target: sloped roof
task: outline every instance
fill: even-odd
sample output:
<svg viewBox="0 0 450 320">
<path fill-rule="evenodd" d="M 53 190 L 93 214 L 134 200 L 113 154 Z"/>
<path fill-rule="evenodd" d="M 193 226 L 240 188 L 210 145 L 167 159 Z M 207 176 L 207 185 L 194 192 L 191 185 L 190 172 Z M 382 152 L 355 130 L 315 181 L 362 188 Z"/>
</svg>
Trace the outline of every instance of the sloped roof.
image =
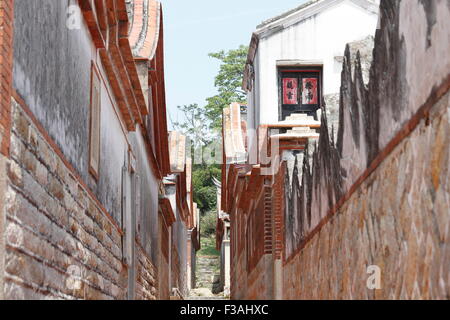
<svg viewBox="0 0 450 320">
<path fill-rule="evenodd" d="M 259 33 L 265 29 L 270 27 L 275 26 L 279 23 L 283 23 L 287 20 L 293 20 L 290 24 L 294 24 L 304 20 L 332 6 L 344 1 L 346 0 L 311 0 L 297 7 L 272 18 L 265 20 L 261 24 L 257 26 L 257 33 Z M 379 5 L 379 0 L 349 0 L 354 4 L 374 14 L 377 14 Z"/>
<path fill-rule="evenodd" d="M 254 73 L 253 68 L 253 62 L 259 46 L 259 40 L 277 33 L 284 29 L 303 21 L 326 10 L 327 9 L 345 1 L 349 1 L 370 13 L 376 15 L 379 13 L 379 6 L 380 0 L 311 0 L 297 7 L 279 15 L 264 21 L 258 26 L 256 31 L 252 35 L 245 67 L 242 88 L 247 91 L 251 90 L 251 81 L 253 78 Z"/>
<path fill-rule="evenodd" d="M 161 21 L 161 3 L 155 0 L 128 0 L 127 7 L 131 25 L 129 33 L 129 39 L 132 50 L 135 57 L 143 58 L 151 60 L 154 57 L 160 33 Z"/>
<path fill-rule="evenodd" d="M 259 29 L 275 21 L 279 20 L 292 14 L 298 11 L 308 7 L 314 4 L 319 1 L 323 1 L 321 0 L 310 0 L 295 8 L 289 10 L 281 14 L 271 18 L 267 19 L 257 26 L 257 29 Z"/>
</svg>

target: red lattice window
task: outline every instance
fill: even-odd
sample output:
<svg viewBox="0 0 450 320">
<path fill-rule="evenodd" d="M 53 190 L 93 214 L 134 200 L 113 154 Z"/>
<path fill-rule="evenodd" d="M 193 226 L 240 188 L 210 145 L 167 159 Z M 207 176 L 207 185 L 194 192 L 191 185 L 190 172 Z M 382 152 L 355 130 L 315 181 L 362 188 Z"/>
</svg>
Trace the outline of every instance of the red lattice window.
<svg viewBox="0 0 450 320">
<path fill-rule="evenodd" d="M 303 68 L 283 68 L 279 70 L 280 78 L 280 87 L 281 101 L 280 120 L 284 120 L 293 113 L 301 113 L 314 114 L 320 107 L 321 96 L 322 92 L 321 88 L 322 82 L 322 70 L 318 67 L 307 67 Z"/>
</svg>

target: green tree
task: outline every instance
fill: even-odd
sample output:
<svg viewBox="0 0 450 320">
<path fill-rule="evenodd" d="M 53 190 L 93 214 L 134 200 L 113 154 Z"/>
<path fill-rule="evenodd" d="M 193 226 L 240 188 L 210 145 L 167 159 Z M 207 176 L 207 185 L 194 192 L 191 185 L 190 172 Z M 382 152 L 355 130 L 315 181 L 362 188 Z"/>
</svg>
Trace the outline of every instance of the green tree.
<svg viewBox="0 0 450 320">
<path fill-rule="evenodd" d="M 218 90 L 218 94 L 207 99 L 207 104 L 205 107 L 207 117 L 210 119 L 212 128 L 216 129 L 221 128 L 222 122 L 222 110 L 234 102 L 246 104 L 246 93 L 241 89 L 242 85 L 244 69 L 247 58 L 248 46 L 241 45 L 238 49 L 230 50 L 226 52 L 223 50 L 216 53 L 210 53 L 209 56 L 221 61 L 219 72 L 215 79 L 215 86 Z"/>
<path fill-rule="evenodd" d="M 220 181 L 221 169 L 219 165 L 208 165 L 202 164 L 200 165 L 195 165 L 194 167 L 192 181 L 194 188 L 194 200 L 203 214 L 209 211 L 215 211 L 217 206 L 217 189 L 213 181 L 213 177 Z"/>
<path fill-rule="evenodd" d="M 211 139 L 210 137 L 209 130 L 210 121 L 207 116 L 204 108 L 200 108 L 198 104 L 189 104 L 191 105 L 178 106 L 177 108 L 181 111 L 184 116 L 184 121 L 180 122 L 178 121 L 174 122 L 171 118 L 172 125 L 174 129 L 182 133 L 188 137 L 191 141 L 193 145 L 192 147 L 196 147 L 209 144 Z"/>
<path fill-rule="evenodd" d="M 246 93 L 241 89 L 244 69 L 247 58 L 248 46 L 241 45 L 238 49 L 214 53 L 210 53 L 209 56 L 221 61 L 220 68 L 215 80 L 215 86 L 218 91 L 217 95 L 207 98 L 207 105 L 202 108 L 197 104 L 193 104 L 182 106 L 178 106 L 178 108 L 184 116 L 183 122 L 175 122 L 171 119 L 174 129 L 183 133 L 191 140 L 191 155 L 198 155 L 197 148 L 204 148 L 213 144 L 219 137 L 222 124 L 222 110 L 234 102 L 246 104 Z M 217 202 L 216 186 L 214 184 L 213 177 L 220 181 L 221 177 L 221 167 L 218 165 L 210 165 L 204 163 L 193 165 L 193 176 L 194 200 L 197 204 L 203 216 L 209 212 L 216 212 Z"/>
</svg>

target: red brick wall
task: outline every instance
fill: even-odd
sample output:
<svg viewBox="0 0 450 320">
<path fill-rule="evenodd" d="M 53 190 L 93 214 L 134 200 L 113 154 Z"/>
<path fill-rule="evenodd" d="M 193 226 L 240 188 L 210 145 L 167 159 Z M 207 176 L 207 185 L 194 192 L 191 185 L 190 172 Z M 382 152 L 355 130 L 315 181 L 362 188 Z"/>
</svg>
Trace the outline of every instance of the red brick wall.
<svg viewBox="0 0 450 320">
<path fill-rule="evenodd" d="M 265 195 L 264 191 L 263 191 L 255 206 L 256 207 L 248 216 L 247 225 L 247 229 L 245 233 L 246 237 L 247 245 L 246 252 L 247 250 L 247 271 L 250 272 L 254 269 L 267 249 L 266 246 L 271 245 L 271 244 L 267 243 L 270 232 L 268 236 L 265 226 L 266 211 L 265 208 L 266 203 L 265 200 Z"/>
<path fill-rule="evenodd" d="M 157 290 L 158 286 L 157 275 L 158 274 L 156 269 L 140 244 L 136 242 L 137 253 L 136 262 L 137 269 L 136 272 L 136 300 L 156 300 L 158 296 Z"/>
<path fill-rule="evenodd" d="M 235 256 L 232 261 L 231 266 L 230 288 L 231 292 L 231 298 L 234 300 L 242 300 L 246 299 L 247 287 L 247 278 L 248 274 L 246 271 L 246 252 L 242 252 L 241 256 Z"/>
<path fill-rule="evenodd" d="M 242 192 L 237 193 L 237 203 L 244 204 L 231 215 L 232 230 L 231 245 L 231 256 L 232 258 L 230 279 L 231 283 L 231 295 L 232 299 L 272 299 L 273 295 L 273 256 L 275 246 L 281 247 L 280 241 L 276 242 L 276 237 L 274 231 L 281 228 L 281 221 L 277 224 L 274 223 L 274 210 L 276 209 L 274 199 L 274 188 L 270 186 L 271 178 L 267 177 L 263 178 L 258 171 L 254 171 L 249 180 L 258 182 L 243 186 Z"/>
<path fill-rule="evenodd" d="M 269 300 L 273 299 L 273 258 L 271 254 L 264 254 L 255 267 L 251 272 L 247 274 L 247 279 L 246 286 L 245 295 L 244 299 L 249 300 Z"/>
<path fill-rule="evenodd" d="M 8 155 L 9 149 L 10 123 L 10 109 L 11 111 L 10 103 L 12 80 L 13 38 L 13 0 L 0 0 L 0 153 L 4 155 Z"/>
<path fill-rule="evenodd" d="M 5 235 L 6 244 L 4 298 L 10 299 L 121 299 L 126 297 L 127 287 L 127 272 L 122 263 L 121 232 L 76 174 L 74 169 L 69 166 L 56 146 L 28 113 L 26 107 L 18 104 L 13 99 L 10 160 L 8 166 L 8 187 L 5 207 L 6 215 Z"/>
</svg>

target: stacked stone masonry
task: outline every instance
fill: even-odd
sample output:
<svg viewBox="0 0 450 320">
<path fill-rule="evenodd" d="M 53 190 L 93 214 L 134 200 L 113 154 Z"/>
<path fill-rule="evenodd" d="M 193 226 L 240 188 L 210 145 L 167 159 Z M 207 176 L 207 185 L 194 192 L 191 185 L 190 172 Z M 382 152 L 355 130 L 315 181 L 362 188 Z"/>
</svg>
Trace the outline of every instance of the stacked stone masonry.
<svg viewBox="0 0 450 320">
<path fill-rule="evenodd" d="M 38 129 L 16 101 L 12 102 L 12 114 L 11 158 L 7 170 L 9 181 L 6 204 L 6 252 L 5 299 L 121 299 L 125 298 L 126 270 L 122 263 L 121 232 L 99 207 L 86 188 L 79 181 L 73 170 L 67 166 L 50 144 L 45 134 Z"/>
<path fill-rule="evenodd" d="M 137 268 L 137 282 L 136 295 L 138 300 L 155 300 L 158 298 L 157 293 L 158 284 L 157 281 L 157 271 L 153 265 L 150 258 L 146 254 L 144 249 L 138 244 L 135 246 L 138 248 L 137 261 L 138 259 Z"/>
<path fill-rule="evenodd" d="M 450 141 L 450 93 L 431 109 L 429 120 L 424 120 L 409 138 L 403 141 L 383 163 L 361 186 L 343 206 L 284 268 L 284 281 L 283 286 L 286 299 L 450 299 L 450 217 L 449 213 L 450 199 L 449 145 Z M 368 278 L 367 267 L 373 265 L 380 266 L 381 272 L 381 290 L 368 290 L 366 283 Z"/>
</svg>

